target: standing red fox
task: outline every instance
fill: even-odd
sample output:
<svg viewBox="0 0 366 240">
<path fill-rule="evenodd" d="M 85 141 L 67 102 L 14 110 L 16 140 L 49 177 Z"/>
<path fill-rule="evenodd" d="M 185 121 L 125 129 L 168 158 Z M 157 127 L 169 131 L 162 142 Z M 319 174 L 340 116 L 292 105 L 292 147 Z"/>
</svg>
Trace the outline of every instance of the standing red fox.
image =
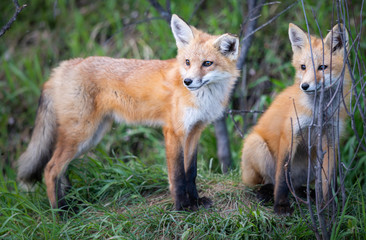
<svg viewBox="0 0 366 240">
<path fill-rule="evenodd" d="M 65 174 L 68 165 L 71 161 L 87 151 L 98 143 L 114 121 L 162 126 L 165 139 L 166 153 L 170 190 L 173 196 L 176 210 L 195 209 L 199 205 L 209 206 L 212 202 L 206 198 L 199 198 L 195 181 L 197 173 L 197 146 L 202 131 L 206 125 L 221 116 L 228 102 L 231 91 L 238 76 L 236 65 L 239 43 L 238 38 L 228 34 L 217 36 L 209 35 L 190 26 L 174 14 L 171 20 L 171 27 L 178 49 L 177 58 L 168 60 L 150 60 L 116 59 L 105 57 L 89 57 L 85 59 L 80 58 L 62 62 L 53 72 L 49 80 L 44 84 L 38 108 L 34 131 L 27 150 L 21 155 L 18 164 L 18 177 L 21 182 L 30 183 L 41 179 L 43 168 L 49 202 L 53 208 L 63 208 L 67 206 L 64 198 L 69 182 Z"/>
<path fill-rule="evenodd" d="M 311 36 L 311 47 L 306 33 L 293 24 L 289 24 L 289 37 L 292 45 L 293 55 L 292 63 L 296 70 L 295 83 L 283 91 L 273 102 L 267 111 L 263 114 L 250 134 L 245 138 L 242 154 L 242 178 L 245 184 L 249 186 L 264 184 L 258 192 L 258 197 L 263 200 L 267 200 L 274 195 L 274 211 L 279 214 L 288 214 L 292 212 L 288 198 L 289 191 L 285 175 L 285 163 L 290 159 L 290 167 L 291 181 L 295 190 L 307 182 L 308 156 L 308 128 L 312 121 L 314 113 L 314 92 L 319 91 L 317 99 L 319 100 L 321 86 L 324 84 L 324 101 L 325 105 L 331 102 L 330 106 L 323 106 L 323 117 L 325 125 L 322 134 L 322 144 L 325 154 L 323 161 L 322 180 L 324 197 L 326 198 L 331 177 L 335 164 L 332 139 L 337 139 L 337 126 L 340 134 L 344 128 L 344 123 L 347 115 L 342 100 L 342 88 L 344 96 L 349 90 L 351 81 L 349 72 L 344 63 L 344 52 L 348 45 L 348 36 L 346 31 L 342 35 L 343 25 L 336 25 L 324 40 L 324 47 L 321 39 Z M 314 179 L 314 168 L 316 157 L 315 147 L 311 150 L 312 171 L 310 176 Z M 340 105 L 339 125 L 331 119 L 339 114 L 335 111 Z M 316 131 L 312 131 L 310 135 L 313 144 L 317 137 Z M 340 81 L 343 83 L 343 87 L 338 88 Z M 350 102 L 345 98 L 346 106 Z"/>
</svg>

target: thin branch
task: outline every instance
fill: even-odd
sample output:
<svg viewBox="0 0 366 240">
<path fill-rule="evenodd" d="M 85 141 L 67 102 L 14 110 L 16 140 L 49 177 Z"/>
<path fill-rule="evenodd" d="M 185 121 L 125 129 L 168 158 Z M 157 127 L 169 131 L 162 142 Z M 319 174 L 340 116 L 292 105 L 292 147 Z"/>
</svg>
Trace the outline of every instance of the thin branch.
<svg viewBox="0 0 366 240">
<path fill-rule="evenodd" d="M 240 126 L 239 128 L 238 125 L 234 118 L 234 115 L 233 114 L 229 114 L 231 119 L 234 124 L 234 126 L 237 131 L 241 137 L 242 138 L 244 138 L 244 133 L 240 130 Z"/>
<path fill-rule="evenodd" d="M 193 17 L 201 6 L 205 1 L 206 0 L 199 0 L 199 2 L 195 4 L 195 7 L 188 21 L 188 22 L 192 22 L 191 21 Z"/>
<path fill-rule="evenodd" d="M 262 113 L 265 111 L 257 110 L 234 110 L 230 109 L 226 111 L 228 112 L 226 113 L 236 115 L 240 114 L 244 114 L 253 113 L 253 114 L 258 113 Z"/>
<path fill-rule="evenodd" d="M 103 43 L 104 46 L 109 44 L 109 43 L 114 37 L 114 36 L 123 31 L 127 28 L 133 26 L 148 22 L 155 20 L 166 20 L 162 17 L 149 17 L 151 18 L 147 18 L 130 23 L 123 26 L 111 36 L 106 40 Z"/>
<path fill-rule="evenodd" d="M 6 25 L 4 25 L 0 31 L 0 37 L 5 34 L 6 31 L 10 29 L 11 25 L 15 22 L 17 17 L 22 10 L 28 5 L 24 4 L 21 6 L 19 5 L 18 0 L 13 0 L 13 2 L 16 8 L 15 12 L 13 16 L 8 22 Z"/>
<path fill-rule="evenodd" d="M 262 8 L 264 0 L 262 0 L 258 3 L 256 0 L 252 0 L 248 2 L 248 12 L 250 13 L 248 17 L 250 19 L 252 19 L 249 23 L 246 30 L 245 35 L 245 36 L 241 41 L 241 47 L 240 54 L 238 58 L 236 66 L 238 67 L 236 68 L 240 70 L 243 68 L 246 58 L 248 52 L 251 45 L 252 39 L 252 33 L 257 24 L 257 20 Z M 244 20 L 242 25 L 242 29 L 243 28 L 245 24 L 244 23 L 248 20 Z"/>
<path fill-rule="evenodd" d="M 308 127 L 308 166 L 307 187 L 307 196 L 309 201 L 310 182 L 310 174 L 312 161 L 311 160 L 311 150 L 312 146 L 311 143 L 312 137 L 311 139 L 311 134 L 314 124 L 317 112 L 322 112 L 318 110 L 317 109 L 317 91 L 315 91 L 313 103 L 313 116 L 311 122 L 311 123 Z M 307 17 L 303 0 L 301 0 L 302 8 L 304 15 L 305 21 L 307 28 L 308 32 L 307 32 L 310 49 L 312 63 L 314 74 L 315 80 L 316 82 L 316 74 L 315 69 L 314 58 L 313 54 L 310 34 L 309 25 Z M 308 201 L 308 207 L 309 212 L 312 223 L 315 229 L 314 234 L 315 234 L 317 239 L 320 239 L 320 235 L 317 226 L 314 213 L 311 204 L 311 203 L 312 202 Z M 319 192 L 317 188 L 319 186 L 319 182 L 317 181 L 317 177 L 316 178 L 316 190 L 315 188 L 316 200 L 318 197 L 318 192 Z M 318 212 L 316 212 L 317 214 L 318 219 L 316 220 L 320 221 Z M 322 95 L 324 92 L 324 86 L 322 86 Z M 318 172 L 318 171 L 315 172 L 316 176 L 317 176 Z M 319 167 L 317 163 L 315 167 Z M 320 227 L 322 231 L 323 233 L 323 228 L 321 227 Z"/>
<path fill-rule="evenodd" d="M 278 14 L 262 25 L 258 27 L 254 30 L 247 34 L 246 35 L 241 41 L 241 45 L 243 45 L 246 40 L 250 37 L 256 32 L 260 30 L 268 25 L 274 21 L 284 13 L 286 12 L 298 3 L 299 0 L 297 0 L 285 9 Z M 240 57 L 238 58 L 237 65 L 238 69 L 241 69 L 245 61 L 246 53 L 245 55 L 241 53 Z M 241 52 L 246 51 L 242 49 Z"/>
<path fill-rule="evenodd" d="M 260 15 L 256 17 L 252 17 L 253 14 L 254 16 L 253 12 L 258 11 L 259 8 L 260 10 L 263 6 L 267 6 L 276 4 L 280 4 L 282 2 L 278 1 L 274 1 L 274 2 L 263 3 L 259 4 L 254 8 L 251 10 L 248 9 L 249 15 L 242 21 L 242 25 L 241 30 L 239 35 L 240 39 L 242 37 L 242 33 L 244 29 L 244 27 L 247 23 L 249 21 L 253 20 L 258 17 L 260 17 Z M 243 17 L 244 16 L 244 12 L 242 12 Z"/>
<path fill-rule="evenodd" d="M 163 17 L 170 25 L 170 22 L 172 15 L 170 7 L 170 0 L 166 0 L 166 9 L 163 8 L 157 0 L 149 0 L 150 4 L 158 11 L 162 18 Z"/>
</svg>

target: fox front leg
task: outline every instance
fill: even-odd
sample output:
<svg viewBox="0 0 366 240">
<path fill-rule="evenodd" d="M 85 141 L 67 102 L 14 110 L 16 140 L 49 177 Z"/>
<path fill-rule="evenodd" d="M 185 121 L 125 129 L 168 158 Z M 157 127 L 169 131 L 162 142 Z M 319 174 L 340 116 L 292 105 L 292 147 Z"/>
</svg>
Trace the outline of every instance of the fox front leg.
<svg viewBox="0 0 366 240">
<path fill-rule="evenodd" d="M 287 154 L 283 156 L 285 157 L 280 157 L 277 162 L 276 169 L 275 183 L 274 194 L 274 210 L 276 214 L 283 215 L 291 215 L 293 211 L 293 210 L 290 205 L 289 198 L 288 199 L 289 190 L 286 179 L 285 166 L 283 165 L 287 162 L 289 154 Z"/>
<path fill-rule="evenodd" d="M 166 153 L 168 172 L 169 181 L 170 187 L 170 191 L 173 197 L 175 205 L 175 210 L 179 211 L 187 209 L 191 205 L 187 195 L 186 186 L 186 180 L 184 168 L 184 154 L 180 139 L 175 133 L 174 131 L 166 127 L 164 130 L 165 143 L 166 149 Z"/>
<path fill-rule="evenodd" d="M 184 149 L 184 162 L 186 182 L 187 182 L 186 189 L 190 203 L 191 210 L 197 210 L 199 205 L 201 205 L 207 208 L 212 207 L 212 201 L 208 198 L 204 197 L 200 198 L 199 197 L 196 185 L 197 169 L 197 149 L 200 136 L 204 126 L 197 125 L 186 138 Z"/>
</svg>

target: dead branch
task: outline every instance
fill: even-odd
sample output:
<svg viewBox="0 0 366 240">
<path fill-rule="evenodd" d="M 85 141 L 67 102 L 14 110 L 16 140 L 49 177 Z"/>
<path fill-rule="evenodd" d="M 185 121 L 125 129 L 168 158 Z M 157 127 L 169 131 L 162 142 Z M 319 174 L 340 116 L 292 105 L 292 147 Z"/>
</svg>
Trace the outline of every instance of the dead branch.
<svg viewBox="0 0 366 240">
<path fill-rule="evenodd" d="M 206 0 L 199 0 L 199 2 L 195 4 L 195 7 L 188 21 L 188 22 L 192 22 L 191 21 L 193 17 L 201 6 L 205 1 Z"/>
<path fill-rule="evenodd" d="M 19 5 L 18 0 L 13 0 L 13 2 L 15 6 L 16 7 L 15 12 L 12 17 L 7 23 L 7 24 L 2 27 L 0 31 L 0 37 L 5 34 L 6 31 L 10 29 L 11 25 L 15 22 L 17 17 L 23 9 L 24 8 L 28 5 L 24 4 L 21 6 Z"/>
<path fill-rule="evenodd" d="M 168 23 L 169 25 L 172 16 L 170 4 L 170 0 L 166 0 L 166 8 L 164 9 L 157 0 L 149 0 L 150 4 L 159 12 L 160 16 L 164 18 Z"/>
<path fill-rule="evenodd" d="M 257 110 L 235 110 L 229 109 L 227 112 L 228 114 L 237 115 L 247 114 L 251 113 L 255 114 L 253 113 L 260 113 L 260 114 L 264 112 L 265 111 Z"/>
<path fill-rule="evenodd" d="M 231 165 L 232 160 L 231 157 L 230 144 L 229 139 L 228 132 L 224 116 L 214 122 L 215 132 L 216 137 L 217 141 L 217 147 L 218 151 L 217 154 L 220 162 L 222 166 L 222 170 L 225 174 L 228 171 L 226 171 Z M 254 20 L 249 22 L 245 32 L 245 36 L 249 32 L 256 27 L 258 17 L 263 5 L 264 0 L 248 0 L 248 10 L 249 16 L 247 17 Z M 238 70 L 242 70 L 247 54 L 251 45 L 252 37 L 251 37 L 246 41 L 241 40 L 241 51 L 238 59 L 237 66 Z M 244 135 L 235 122 L 232 114 L 229 115 L 234 122 L 235 127 L 243 139 Z M 243 21 L 242 28 L 240 32 L 242 32 L 246 21 Z"/>
<path fill-rule="evenodd" d="M 244 26 L 246 25 L 247 19 L 250 19 L 244 35 L 244 37 L 241 41 L 241 49 L 240 54 L 237 61 L 237 68 L 241 71 L 243 67 L 247 56 L 247 54 L 251 45 L 252 39 L 254 32 L 253 32 L 257 24 L 257 21 L 263 5 L 264 1 L 265 0 L 260 0 L 259 2 L 256 0 L 251 0 L 249 1 L 248 2 L 248 12 L 249 14 L 247 18 L 243 21 L 242 26 L 241 32 L 243 32 Z"/>
<path fill-rule="evenodd" d="M 247 34 L 245 36 L 241 41 L 242 44 L 256 32 L 260 30 L 268 25 L 274 21 L 284 13 L 286 12 L 298 3 L 298 0 L 276 15 L 268 21 L 260 26 L 251 31 Z M 238 66 L 242 67 L 244 63 L 246 55 L 246 52 L 244 56 L 243 51 L 248 51 L 245 49 L 241 49 L 241 53 L 238 59 L 237 66 Z M 242 55 L 243 53 L 243 57 Z"/>
</svg>

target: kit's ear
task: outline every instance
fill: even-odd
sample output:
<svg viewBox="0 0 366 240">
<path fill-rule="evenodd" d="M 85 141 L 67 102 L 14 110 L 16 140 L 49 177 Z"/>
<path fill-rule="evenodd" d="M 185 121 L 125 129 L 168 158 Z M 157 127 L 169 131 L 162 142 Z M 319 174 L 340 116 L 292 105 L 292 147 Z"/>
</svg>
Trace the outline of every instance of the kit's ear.
<svg viewBox="0 0 366 240">
<path fill-rule="evenodd" d="M 328 47 L 332 49 L 332 53 L 339 53 L 343 54 L 344 52 L 344 47 L 348 48 L 349 37 L 348 34 L 347 30 L 345 29 L 343 24 L 338 24 L 333 27 L 333 28 L 327 35 L 324 42 Z"/>
<path fill-rule="evenodd" d="M 230 34 L 224 34 L 220 36 L 214 41 L 214 46 L 218 48 L 219 50 L 223 55 L 228 57 L 233 60 L 236 60 L 238 56 L 239 48 L 239 41 L 238 37 L 235 36 Z"/>
<path fill-rule="evenodd" d="M 308 35 L 300 28 L 294 24 L 290 23 L 289 26 L 289 38 L 292 46 L 293 52 L 300 51 L 308 44 Z"/>
<path fill-rule="evenodd" d="M 186 45 L 194 38 L 193 32 L 189 25 L 175 14 L 173 14 L 171 20 L 171 28 L 178 48 L 184 47 Z"/>
</svg>

